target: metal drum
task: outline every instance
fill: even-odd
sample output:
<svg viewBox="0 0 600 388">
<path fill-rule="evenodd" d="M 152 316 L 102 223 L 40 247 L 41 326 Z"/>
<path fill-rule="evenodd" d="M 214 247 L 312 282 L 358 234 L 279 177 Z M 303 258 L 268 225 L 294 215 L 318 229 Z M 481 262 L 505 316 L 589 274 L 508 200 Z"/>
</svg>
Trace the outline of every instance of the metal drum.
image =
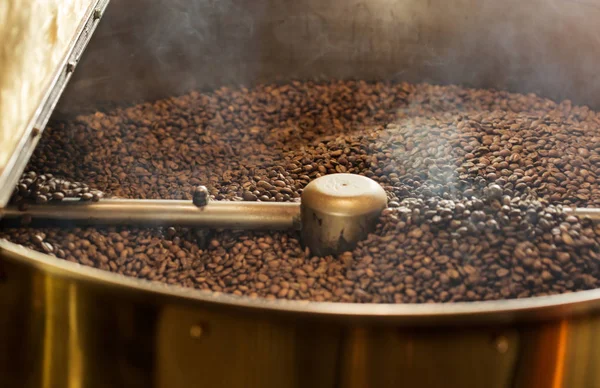
<svg viewBox="0 0 600 388">
<path fill-rule="evenodd" d="M 0 241 L 0 385 L 4 387 L 300 387 L 503 387 L 600 387 L 600 290 L 519 300 L 469 303 L 414 305 L 362 305 L 241 299 L 141 281 L 71 263 Z M 555 99 L 569 98 L 578 103 L 600 108 L 600 78 L 597 70 L 600 59 L 600 7 L 593 1 L 491 0 L 282 0 L 176 0 L 112 0 L 55 114 L 68 118 L 103 106 L 168 96 L 194 89 L 210 89 L 220 85 L 315 78 L 399 79 L 414 82 L 450 83 L 536 93 Z"/>
</svg>

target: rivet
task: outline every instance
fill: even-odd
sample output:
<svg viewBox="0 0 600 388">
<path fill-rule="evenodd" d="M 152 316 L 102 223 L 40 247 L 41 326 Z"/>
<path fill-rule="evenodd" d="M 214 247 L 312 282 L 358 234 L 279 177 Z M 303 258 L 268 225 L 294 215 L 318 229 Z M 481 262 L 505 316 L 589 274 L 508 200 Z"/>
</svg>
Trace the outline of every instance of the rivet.
<svg viewBox="0 0 600 388">
<path fill-rule="evenodd" d="M 41 132 L 42 131 L 38 128 L 36 127 L 33 127 L 31 133 L 31 137 L 37 137 Z"/>
<path fill-rule="evenodd" d="M 506 353 L 508 351 L 509 347 L 509 341 L 507 337 L 503 336 L 497 336 L 494 341 L 495 346 L 497 351 L 502 354 Z"/>
<path fill-rule="evenodd" d="M 195 339 L 197 339 L 201 337 L 203 335 L 204 331 L 203 326 L 199 324 L 195 324 L 190 327 L 190 331 L 189 332 L 191 337 Z"/>
<path fill-rule="evenodd" d="M 72 61 L 67 63 L 66 68 L 67 73 L 72 73 L 74 71 L 76 64 L 76 63 Z"/>
<path fill-rule="evenodd" d="M 93 20 L 99 20 L 102 15 L 102 11 L 99 9 L 95 9 L 93 13 Z"/>
</svg>

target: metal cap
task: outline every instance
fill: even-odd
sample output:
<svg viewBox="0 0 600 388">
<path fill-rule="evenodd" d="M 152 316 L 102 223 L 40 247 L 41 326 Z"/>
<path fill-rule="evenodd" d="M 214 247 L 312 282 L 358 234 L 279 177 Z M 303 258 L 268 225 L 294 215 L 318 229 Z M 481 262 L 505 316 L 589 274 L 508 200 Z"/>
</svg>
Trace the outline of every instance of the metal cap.
<svg viewBox="0 0 600 388">
<path fill-rule="evenodd" d="M 375 181 L 364 176 L 351 174 L 332 174 L 315 179 L 306 186 L 302 194 L 301 203 L 302 237 L 304 244 L 310 248 L 313 254 L 320 255 L 336 254 L 353 249 L 358 242 L 366 237 L 374 228 L 382 211 L 387 205 L 387 197 L 383 188 Z"/>
</svg>

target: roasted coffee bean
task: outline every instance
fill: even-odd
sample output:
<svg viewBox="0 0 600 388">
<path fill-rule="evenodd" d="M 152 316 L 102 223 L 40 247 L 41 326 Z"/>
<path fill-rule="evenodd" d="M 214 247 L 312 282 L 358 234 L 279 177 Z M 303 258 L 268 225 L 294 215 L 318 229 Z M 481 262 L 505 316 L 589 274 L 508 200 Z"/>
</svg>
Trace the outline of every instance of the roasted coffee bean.
<svg viewBox="0 0 600 388">
<path fill-rule="evenodd" d="M 599 207 L 600 140 L 599 115 L 585 107 L 574 106 L 568 101 L 557 103 L 535 96 L 449 86 L 355 81 L 295 82 L 279 85 L 259 85 L 252 88 L 222 88 L 209 93 L 192 92 L 185 95 L 84 116 L 70 122 L 53 122 L 46 130 L 14 194 L 13 203 L 59 201 L 68 198 L 99 200 L 104 195 L 127 198 L 197 199 L 196 186 L 206 184 L 202 199 L 245 201 L 298 201 L 306 184 L 319 176 L 339 172 L 365 175 L 377 181 L 387 191 L 389 208 L 384 211 L 375 230 L 353 250 L 336 257 L 316 257 L 301 246 L 297 233 L 209 231 L 172 227 L 149 229 L 124 228 L 86 229 L 0 227 L 0 236 L 66 260 L 149 280 L 241 296 L 363 303 L 418 303 L 472 301 L 530 297 L 600 287 L 600 228 L 589 221 L 563 215 L 562 206 Z"/>
<path fill-rule="evenodd" d="M 30 202 L 45 203 L 50 199 L 56 201 L 61 201 L 65 198 L 80 198 L 86 200 L 98 200 L 103 194 L 97 190 L 91 190 L 88 185 L 81 183 L 57 178 L 50 174 L 39 175 L 33 171 L 29 171 L 23 175 L 18 184 L 13 197 L 13 202 L 22 203 Z"/>
<path fill-rule="evenodd" d="M 256 195 L 248 191 L 244 191 L 244 192 L 242 195 L 243 200 L 248 201 L 257 201 L 257 199 L 258 199 Z"/>
<path fill-rule="evenodd" d="M 498 199 L 498 200 L 502 198 L 503 192 L 502 188 L 499 185 L 495 184 L 491 184 L 488 188 L 488 195 L 490 199 Z"/>
</svg>

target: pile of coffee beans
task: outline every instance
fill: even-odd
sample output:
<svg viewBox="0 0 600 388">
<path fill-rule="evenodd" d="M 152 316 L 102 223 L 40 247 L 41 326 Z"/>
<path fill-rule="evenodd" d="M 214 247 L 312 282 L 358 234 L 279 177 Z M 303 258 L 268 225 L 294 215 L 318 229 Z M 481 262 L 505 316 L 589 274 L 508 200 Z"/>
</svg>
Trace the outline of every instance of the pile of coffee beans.
<svg viewBox="0 0 600 388">
<path fill-rule="evenodd" d="M 385 210 L 377 230 L 355 250 L 341 256 L 348 266 L 346 277 L 354 282 L 345 292 L 354 295 L 365 291 L 361 301 L 420 303 L 488 300 L 548 295 L 599 287 L 600 263 L 598 253 L 598 242 L 600 238 L 600 228 L 588 219 L 581 220 L 565 214 L 560 206 L 549 205 L 543 201 L 527 200 L 506 196 L 495 198 L 496 187 L 492 184 L 489 196 L 458 201 L 430 198 L 426 200 L 406 198 L 397 208 Z M 391 257 L 404 257 L 399 262 Z"/>
<path fill-rule="evenodd" d="M 325 83 L 298 82 L 282 85 L 259 85 L 253 88 L 223 88 L 207 94 L 199 92 L 54 123 L 47 128 L 15 194 L 14 202 L 60 200 L 66 197 L 97 199 L 103 195 L 127 198 L 146 198 L 250 201 L 298 201 L 306 184 L 321 175 L 344 172 L 365 175 L 379 182 L 388 194 L 389 203 L 375 231 L 352 252 L 318 258 L 302 247 L 297 233 L 265 232 L 200 231 L 170 226 L 152 229 L 118 228 L 0 227 L 0 237 L 64 259 L 139 278 L 241 296 L 364 303 L 421 303 L 487 300 L 549 295 L 600 287 L 600 229 L 590 221 L 563 214 L 563 206 L 600 207 L 600 115 L 584 107 L 573 106 L 569 101 L 557 103 L 532 95 L 435 85 L 352 81 L 333 81 Z"/>
<path fill-rule="evenodd" d="M 100 191 L 90 189 L 88 185 L 78 182 L 72 182 L 68 180 L 55 178 L 52 174 L 47 174 L 39 175 L 34 171 L 29 171 L 23 175 L 18 184 L 12 200 L 17 203 L 25 203 L 29 202 L 46 203 L 49 201 L 61 201 L 66 198 L 78 198 L 85 201 L 97 201 L 104 195 Z"/>
</svg>

